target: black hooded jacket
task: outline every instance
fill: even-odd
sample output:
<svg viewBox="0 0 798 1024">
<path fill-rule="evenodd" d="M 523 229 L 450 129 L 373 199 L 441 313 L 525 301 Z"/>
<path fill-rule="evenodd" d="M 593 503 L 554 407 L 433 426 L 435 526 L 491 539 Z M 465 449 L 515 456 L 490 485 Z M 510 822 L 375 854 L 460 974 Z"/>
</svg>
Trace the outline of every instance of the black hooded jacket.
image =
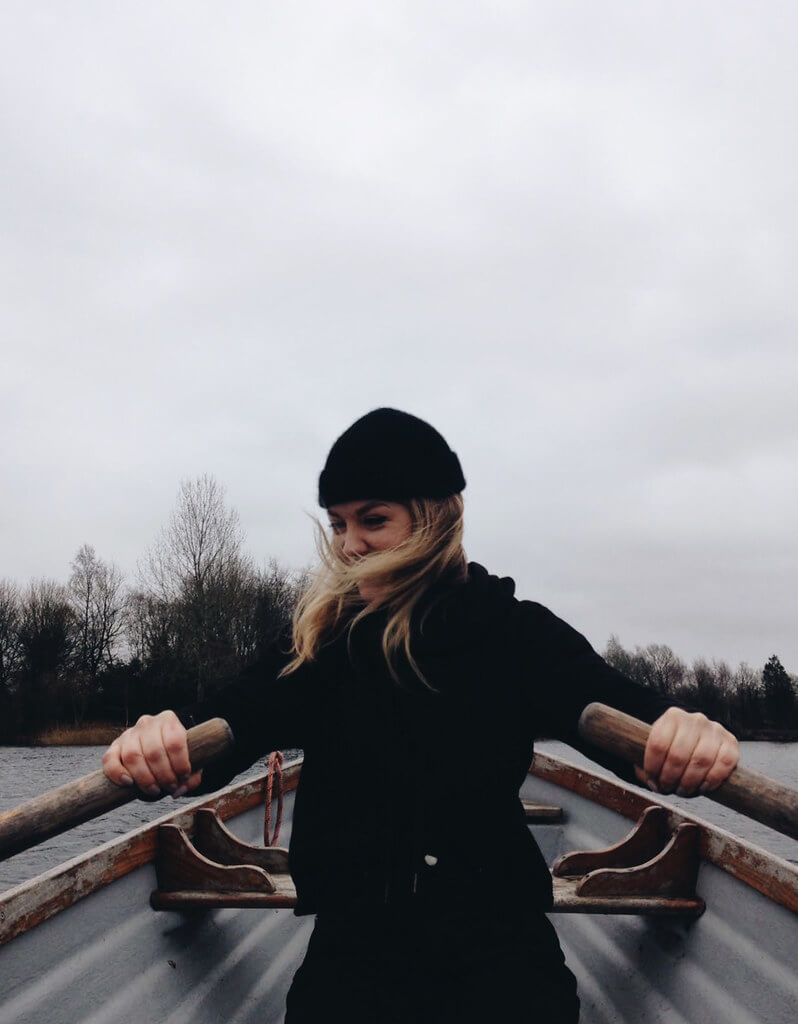
<svg viewBox="0 0 798 1024">
<path fill-rule="evenodd" d="M 627 778 L 630 770 L 585 744 L 576 733 L 579 716 L 586 705 L 597 699 L 652 723 L 669 704 L 614 670 L 595 652 L 585 638 L 540 604 L 516 599 L 514 581 L 490 575 L 479 564 L 470 563 L 467 582 L 447 587 L 439 584 L 429 592 L 410 646 L 429 686 L 406 669 L 399 684 L 390 676 L 380 648 L 385 614 L 375 612 L 325 646 L 314 662 L 281 679 L 276 676 L 288 657 L 276 647 L 269 658 L 211 700 L 177 713 L 186 726 L 219 715 L 230 723 L 236 742 L 232 754 L 204 771 L 202 790 L 216 789 L 271 749 L 302 748 L 305 756 L 294 811 L 289 859 L 298 894 L 297 914 L 373 908 L 420 900 L 447 901 L 489 883 L 492 894 L 545 911 L 552 901 L 550 874 L 525 821 L 518 794 L 532 758 L 535 737 L 560 738 Z"/>
</svg>

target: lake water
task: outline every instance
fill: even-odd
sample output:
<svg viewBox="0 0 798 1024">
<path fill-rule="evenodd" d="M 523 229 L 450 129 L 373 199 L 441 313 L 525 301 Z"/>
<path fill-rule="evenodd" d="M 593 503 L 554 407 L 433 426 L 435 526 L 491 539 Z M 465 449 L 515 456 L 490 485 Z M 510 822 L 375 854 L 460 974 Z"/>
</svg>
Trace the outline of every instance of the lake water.
<svg viewBox="0 0 798 1024">
<path fill-rule="evenodd" d="M 136 801 L 41 844 L 0 864 L 0 890 L 10 888 L 135 827 L 171 812 L 182 802 L 166 798 L 150 803 Z M 95 770 L 99 767 L 104 747 L 50 747 L 38 748 L 0 747 L 0 812 L 10 809 L 35 796 Z M 671 797 L 675 804 L 798 864 L 798 842 L 701 797 L 691 800 Z M 743 745 L 742 763 L 794 788 L 798 788 L 798 743 L 782 744 L 746 741 Z M 563 743 L 545 740 L 538 745 L 539 749 L 588 766 L 597 771 L 603 771 Z M 263 770 L 262 762 L 240 777 Z"/>
</svg>

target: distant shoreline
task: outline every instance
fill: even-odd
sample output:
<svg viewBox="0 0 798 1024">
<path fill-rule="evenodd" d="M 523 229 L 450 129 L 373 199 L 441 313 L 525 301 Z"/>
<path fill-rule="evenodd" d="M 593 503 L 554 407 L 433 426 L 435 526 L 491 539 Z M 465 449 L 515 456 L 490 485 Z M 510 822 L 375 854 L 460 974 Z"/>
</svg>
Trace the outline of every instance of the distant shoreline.
<svg viewBox="0 0 798 1024">
<path fill-rule="evenodd" d="M 78 726 L 70 725 L 54 726 L 43 731 L 26 742 L 22 742 L 13 745 L 36 747 L 59 746 L 96 746 L 110 744 L 125 728 L 123 724 L 101 723 L 87 723 Z"/>
<path fill-rule="evenodd" d="M 124 724 L 104 723 L 88 723 L 78 726 L 71 725 L 55 726 L 26 741 L 21 740 L 3 744 L 5 746 L 35 747 L 64 746 L 95 746 L 108 745 L 126 728 Z M 798 742 L 798 730 L 763 729 L 739 730 L 736 735 L 741 741 L 759 741 L 781 743 Z"/>
</svg>

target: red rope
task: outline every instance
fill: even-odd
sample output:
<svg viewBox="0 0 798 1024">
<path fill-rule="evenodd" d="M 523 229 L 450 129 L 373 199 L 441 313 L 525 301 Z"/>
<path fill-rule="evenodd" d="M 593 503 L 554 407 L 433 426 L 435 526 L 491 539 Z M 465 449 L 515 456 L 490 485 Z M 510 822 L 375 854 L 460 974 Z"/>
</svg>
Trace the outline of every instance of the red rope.
<svg viewBox="0 0 798 1024">
<path fill-rule="evenodd" d="M 283 814 L 283 785 L 282 774 L 283 754 L 279 750 L 270 754 L 268 762 L 268 771 L 266 782 L 264 827 L 264 845 L 267 847 L 276 845 L 279 836 Z M 272 791 L 274 782 L 276 782 L 277 810 L 277 819 L 274 832 L 270 839 L 271 819 Z"/>
</svg>

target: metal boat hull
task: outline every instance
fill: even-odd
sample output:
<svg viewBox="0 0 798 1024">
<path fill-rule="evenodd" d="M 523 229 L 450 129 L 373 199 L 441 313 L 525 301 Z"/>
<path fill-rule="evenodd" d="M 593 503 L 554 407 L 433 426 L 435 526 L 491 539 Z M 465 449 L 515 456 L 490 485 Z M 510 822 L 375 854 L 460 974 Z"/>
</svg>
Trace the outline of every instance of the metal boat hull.
<svg viewBox="0 0 798 1024">
<path fill-rule="evenodd" d="M 183 913 L 151 910 L 149 899 L 157 884 L 154 864 L 144 864 L 0 947 L 0 1023 L 5 1024 L 163 1024 L 219 1024 L 268 1024 L 282 1020 L 286 991 L 303 956 L 313 923 L 311 918 L 297 918 L 288 910 L 224 909 Z M 262 808 L 255 807 L 227 823 L 236 834 L 250 843 L 262 842 Z M 294 793 L 287 794 L 282 837 L 288 838 Z"/>
<path fill-rule="evenodd" d="M 583 1024 L 687 1024 L 794 1024 L 798 1016 L 798 915 L 703 859 L 696 889 L 707 905 L 704 914 L 695 920 L 625 915 L 556 914 L 553 918 L 570 968 L 578 978 Z M 630 822 L 614 811 L 546 780 L 530 776 L 522 789 L 522 798 L 563 806 L 563 823 L 531 827 L 549 863 L 561 854 L 576 849 L 597 849 L 618 841 L 629 831 Z"/>
<path fill-rule="evenodd" d="M 153 912 L 148 899 L 157 885 L 154 864 L 155 826 L 146 826 L 133 841 L 117 840 L 0 897 L 0 940 L 14 936 L 0 948 L 0 1024 L 139 1024 L 142 1020 L 160 1024 L 279 1024 L 291 979 L 304 954 L 313 920 L 272 908 Z M 701 862 L 697 891 L 707 904 L 700 919 L 607 914 L 560 913 L 553 916 L 570 966 L 579 979 L 583 1024 L 682 1024 L 795 1024 L 798 994 L 795 966 L 798 917 L 787 905 L 798 896 L 798 875 L 793 866 L 751 846 L 749 862 L 732 868 L 755 873 L 760 890 L 777 881 L 779 903 L 710 861 Z M 549 862 L 566 851 L 605 847 L 626 835 L 642 798 L 617 783 L 596 780 L 592 797 L 556 784 L 548 777 L 529 776 L 520 795 L 526 800 L 563 806 L 563 821 L 531 826 Z M 231 831 L 248 842 L 259 843 L 262 831 L 262 806 L 255 806 L 259 782 L 231 787 L 218 803 Z M 288 839 L 294 793 L 287 792 L 282 842 Z M 240 793 L 248 786 L 247 807 L 239 814 Z M 190 822 L 190 807 L 169 817 Z M 710 842 L 719 842 L 719 831 L 705 825 Z"/>
</svg>

